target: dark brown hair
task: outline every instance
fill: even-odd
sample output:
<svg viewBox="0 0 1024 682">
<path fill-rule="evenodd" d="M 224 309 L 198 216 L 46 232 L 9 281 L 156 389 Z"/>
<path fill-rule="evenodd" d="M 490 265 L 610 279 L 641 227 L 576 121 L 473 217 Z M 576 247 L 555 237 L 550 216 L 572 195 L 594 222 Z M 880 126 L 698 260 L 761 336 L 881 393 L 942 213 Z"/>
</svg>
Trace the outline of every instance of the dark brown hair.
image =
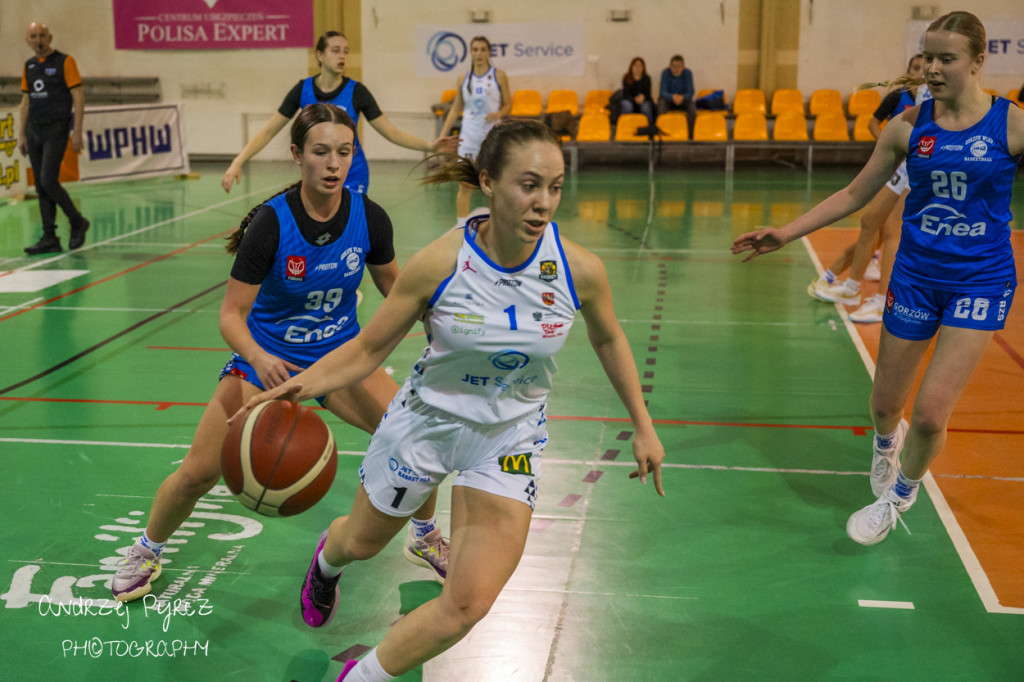
<svg viewBox="0 0 1024 682">
<path fill-rule="evenodd" d="M 634 79 L 632 73 L 632 67 L 638 61 L 642 67 L 642 74 L 641 79 L 646 73 L 646 64 L 642 57 L 636 57 L 631 60 L 629 68 L 623 78 L 623 83 L 627 84 L 631 84 L 638 81 L 638 79 Z"/>
<path fill-rule="evenodd" d="M 319 102 L 309 105 L 301 110 L 292 125 L 290 136 L 292 144 L 302 150 L 312 128 L 321 123 L 332 123 L 344 125 L 356 135 L 355 124 L 346 112 L 333 104 Z M 232 254 L 236 253 L 244 235 L 246 229 L 262 206 L 275 197 L 301 185 L 301 180 L 269 197 L 251 209 L 238 226 L 228 237 L 227 252 Z"/>
<path fill-rule="evenodd" d="M 537 140 L 551 143 L 560 149 L 561 141 L 557 134 L 548 126 L 532 119 L 507 119 L 495 125 L 489 132 L 481 145 L 475 160 L 460 156 L 454 156 L 438 170 L 423 180 L 424 184 L 441 184 L 447 182 L 461 182 L 476 188 L 480 187 L 480 172 L 486 170 L 491 178 L 497 179 L 507 162 L 512 149 L 520 147 Z"/>
</svg>

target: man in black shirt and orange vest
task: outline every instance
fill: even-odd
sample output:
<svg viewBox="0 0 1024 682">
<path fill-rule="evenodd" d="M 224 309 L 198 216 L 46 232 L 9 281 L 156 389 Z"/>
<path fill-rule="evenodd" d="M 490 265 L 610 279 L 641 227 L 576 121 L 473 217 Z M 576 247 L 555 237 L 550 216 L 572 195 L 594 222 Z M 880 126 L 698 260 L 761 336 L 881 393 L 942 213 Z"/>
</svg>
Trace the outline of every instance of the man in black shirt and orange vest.
<svg viewBox="0 0 1024 682">
<path fill-rule="evenodd" d="M 29 156 L 39 200 L 43 234 L 39 242 L 24 249 L 29 255 L 62 252 L 60 241 L 56 234 L 56 206 L 60 206 L 71 222 L 69 249 L 76 249 L 82 245 L 90 222 L 83 217 L 59 182 L 59 174 L 70 131 L 73 152 L 81 153 L 83 135 L 84 97 L 81 78 L 75 60 L 51 47 L 52 37 L 46 25 L 33 21 L 27 32 L 26 41 L 36 55 L 25 63 L 21 87 L 23 94 L 20 106 L 19 150 Z"/>
</svg>

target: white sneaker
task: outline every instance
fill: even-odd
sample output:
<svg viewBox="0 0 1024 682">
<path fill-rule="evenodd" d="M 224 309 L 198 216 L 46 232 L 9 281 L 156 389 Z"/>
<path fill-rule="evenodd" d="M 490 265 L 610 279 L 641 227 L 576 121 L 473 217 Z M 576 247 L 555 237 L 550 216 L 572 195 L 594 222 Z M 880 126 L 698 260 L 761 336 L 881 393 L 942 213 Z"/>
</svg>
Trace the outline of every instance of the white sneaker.
<svg viewBox="0 0 1024 682">
<path fill-rule="evenodd" d="M 819 276 L 814 279 L 807 287 L 807 293 L 813 298 L 819 300 L 826 301 L 828 300 L 821 297 L 831 284 L 825 279 Z"/>
<path fill-rule="evenodd" d="M 117 571 L 113 577 L 111 586 L 113 595 L 117 601 L 125 602 L 139 599 L 151 591 L 151 582 L 157 579 L 161 574 L 161 564 L 160 559 L 157 555 L 137 541 L 130 549 L 124 559 L 118 562 Z"/>
<path fill-rule="evenodd" d="M 881 273 L 880 270 L 880 264 L 878 252 L 876 251 L 868 265 L 865 271 L 864 278 L 868 281 L 879 281 Z"/>
<path fill-rule="evenodd" d="M 910 499 L 900 498 L 891 487 L 875 502 L 852 514 L 848 521 L 846 530 L 849 537 L 862 545 L 872 545 L 881 542 L 898 523 L 902 523 L 901 514 L 908 510 L 915 500 L 917 493 L 916 487 Z"/>
<path fill-rule="evenodd" d="M 837 282 L 827 287 L 824 292 L 816 292 L 815 296 L 821 300 L 834 303 L 838 302 L 848 306 L 860 304 L 861 299 L 859 287 L 853 290 L 845 279 L 843 282 Z"/>
<path fill-rule="evenodd" d="M 849 314 L 849 319 L 854 322 L 859 323 L 876 323 L 882 321 L 884 306 L 884 297 L 877 296 L 873 296 L 866 301 L 855 311 Z"/>
<path fill-rule="evenodd" d="M 905 419 L 901 419 L 890 447 L 886 448 L 879 448 L 873 439 L 873 456 L 870 474 L 870 483 L 873 494 L 878 498 L 895 483 L 899 469 L 899 458 L 909 426 Z"/>
</svg>

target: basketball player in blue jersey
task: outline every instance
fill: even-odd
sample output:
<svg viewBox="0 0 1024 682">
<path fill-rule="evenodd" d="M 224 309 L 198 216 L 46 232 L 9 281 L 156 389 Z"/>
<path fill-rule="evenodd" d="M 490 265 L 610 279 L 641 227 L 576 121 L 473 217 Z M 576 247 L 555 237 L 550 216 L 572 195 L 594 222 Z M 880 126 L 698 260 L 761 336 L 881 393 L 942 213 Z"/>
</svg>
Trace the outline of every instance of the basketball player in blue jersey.
<svg viewBox="0 0 1024 682">
<path fill-rule="evenodd" d="M 492 66 L 490 62 L 491 45 L 485 36 L 476 36 L 471 40 L 470 47 L 472 65 L 469 71 L 457 82 L 456 97 L 441 129 L 441 137 L 448 136 L 461 113 L 462 121 L 460 128 L 458 152 L 460 156 L 472 159 L 478 154 L 481 144 L 492 127 L 509 114 L 511 107 L 511 90 L 505 72 Z M 456 198 L 457 225 L 461 226 L 469 217 L 473 188 L 463 182 L 458 188 Z"/>
<path fill-rule="evenodd" d="M 241 152 L 232 162 L 222 178 L 222 187 L 227 193 L 241 178 L 243 165 L 266 146 L 299 110 L 315 102 L 332 103 L 344 110 L 358 126 L 361 115 L 383 136 L 391 142 L 402 147 L 427 152 L 435 152 L 454 149 L 455 138 L 439 138 L 431 142 L 427 142 L 409 133 L 399 130 L 382 112 L 374 98 L 366 86 L 343 75 L 349 49 L 347 40 L 340 32 L 330 31 L 319 38 L 315 53 L 321 68 L 319 75 L 299 81 L 287 95 L 279 108 L 261 130 L 249 141 Z M 369 178 L 367 162 L 357 137 L 351 167 L 344 186 L 355 192 L 364 193 L 368 190 Z"/>
<path fill-rule="evenodd" d="M 228 250 L 236 255 L 220 312 L 221 333 L 234 351 L 203 414 L 190 449 L 180 467 L 164 481 L 157 492 L 143 537 L 129 550 L 112 581 L 112 593 L 120 602 L 138 599 L 151 591 L 151 582 L 161 575 L 161 552 L 171 536 L 191 514 L 198 500 L 220 480 L 220 453 L 227 430 L 226 421 L 256 393 L 278 385 L 360 331 L 356 318 L 356 294 L 365 266 L 379 291 L 386 297 L 397 276 L 390 220 L 382 208 L 362 195 L 341 186 L 354 149 L 354 124 L 345 113 L 333 105 L 317 104 L 302 110 L 291 129 L 293 157 L 302 170 L 302 182 L 290 187 L 253 209 L 232 237 Z M 352 386 L 316 396 L 322 405 L 346 422 L 372 434 L 399 386 L 380 368 Z M 414 516 L 405 552 L 407 558 L 432 569 L 442 583 L 447 568 L 447 544 L 433 518 L 435 498 L 429 498 Z"/>
<path fill-rule="evenodd" d="M 638 465 L 631 478 L 653 477 L 655 490 L 662 496 L 661 468 L 664 452 L 646 408 L 629 343 L 616 318 L 605 268 L 595 255 L 560 236 L 553 217 L 560 199 L 565 169 L 559 139 L 551 129 L 533 120 L 510 120 L 493 127 L 473 162 L 462 157 L 442 168 L 433 182 L 456 181 L 478 186 L 489 199 L 490 214 L 471 219 L 464 228 L 452 230 L 416 254 L 401 271 L 390 294 L 359 336 L 288 381 L 250 400 L 246 409 L 273 398 L 302 399 L 356 383 L 376 370 L 416 322 L 423 319 L 430 342 L 380 424 L 361 467 L 361 483 L 350 515 L 336 519 L 321 537 L 303 586 L 303 607 L 312 602 L 326 621 L 336 610 L 342 567 L 377 554 L 446 476 L 456 471 L 452 493 L 452 559 L 442 593 L 394 624 L 379 645 L 358 662 L 349 660 L 340 676 L 348 682 L 393 679 L 453 646 L 487 613 L 519 562 L 527 537 L 546 445 L 545 408 L 555 368 L 554 356 L 563 345 L 578 309 L 586 323 L 588 338 L 635 428 L 633 453 Z"/>
<path fill-rule="evenodd" d="M 849 185 L 779 231 L 771 227 L 739 236 L 733 243 L 733 253 L 753 251 L 745 260 L 769 252 L 857 210 L 882 186 L 905 156 L 911 189 L 905 204 L 901 241 L 888 290 L 870 406 L 875 432 L 870 482 L 877 500 L 849 517 L 846 533 L 857 542 L 868 545 L 882 541 L 916 499 L 920 481 L 943 448 L 951 412 L 995 332 L 1003 328 L 1013 300 L 1017 278 L 1010 238 L 1010 202 L 1013 178 L 1024 147 L 1024 110 L 982 91 L 979 78 L 987 52 L 984 26 L 968 12 L 950 12 L 931 23 L 923 39 L 924 81 L 934 98 L 904 112 L 886 125 L 867 165 Z M 919 367 L 933 337 L 936 344 L 918 389 L 909 425 L 902 416 Z"/>
</svg>

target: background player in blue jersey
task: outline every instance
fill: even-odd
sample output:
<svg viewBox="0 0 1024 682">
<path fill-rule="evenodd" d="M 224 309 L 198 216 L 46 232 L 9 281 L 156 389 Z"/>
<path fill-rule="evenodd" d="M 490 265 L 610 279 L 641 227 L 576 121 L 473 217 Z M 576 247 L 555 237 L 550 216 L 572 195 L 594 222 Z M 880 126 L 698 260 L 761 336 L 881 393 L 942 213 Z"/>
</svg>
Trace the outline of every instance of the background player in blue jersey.
<svg viewBox="0 0 1024 682">
<path fill-rule="evenodd" d="M 416 322 L 423 318 L 431 343 L 385 415 L 361 467 L 362 481 L 350 516 L 337 519 L 322 536 L 302 589 L 327 619 L 336 609 L 341 568 L 377 554 L 402 527 L 410 510 L 449 474 L 458 471 L 452 490 L 452 559 L 441 595 L 413 611 L 393 625 L 381 643 L 357 663 L 349 660 L 340 676 L 350 681 L 391 680 L 456 644 L 488 612 L 520 560 L 527 537 L 546 435 L 544 411 L 556 354 L 578 308 L 586 322 L 588 338 L 635 428 L 632 451 L 639 467 L 629 475 L 645 483 L 649 473 L 662 496 L 661 468 L 664 452 L 646 408 L 629 343 L 616 318 L 605 268 L 596 255 L 559 236 L 553 217 L 560 200 L 565 168 L 559 141 L 552 129 L 532 120 L 512 120 L 498 124 L 489 132 L 474 163 L 462 158 L 442 168 L 435 180 L 467 182 L 480 188 L 489 200 L 491 215 L 471 219 L 464 229 L 452 230 L 419 252 L 405 265 L 387 299 L 357 338 L 324 357 L 308 370 L 249 401 L 247 408 L 274 397 L 301 399 L 355 383 L 375 371 Z"/>
<path fill-rule="evenodd" d="M 360 116 L 365 116 L 370 125 L 392 143 L 407 148 L 427 152 L 435 152 L 454 148 L 455 138 L 441 138 L 428 142 L 397 128 L 382 112 L 369 90 L 361 83 L 344 76 L 344 70 L 349 50 L 347 39 L 340 32 L 330 31 L 319 38 L 315 52 L 321 68 L 320 74 L 299 81 L 286 96 L 280 107 L 265 125 L 246 145 L 232 162 L 222 178 L 222 187 L 227 193 L 241 178 L 243 165 L 265 147 L 300 109 L 315 102 L 332 103 L 342 108 L 358 124 Z M 345 186 L 354 191 L 362 193 L 367 191 L 369 180 L 367 163 L 357 136 L 353 158 Z"/>
<path fill-rule="evenodd" d="M 476 36 L 470 41 L 471 69 L 457 81 L 456 96 L 443 124 L 440 137 L 448 136 L 459 116 L 462 115 L 459 137 L 458 155 L 474 159 L 486 135 L 492 127 L 509 114 L 511 107 L 511 89 L 505 72 L 492 66 L 490 62 L 491 44 L 485 36 Z M 456 197 L 457 225 L 463 225 L 469 216 L 473 191 L 471 186 L 460 183 Z"/>
<path fill-rule="evenodd" d="M 160 553 L 170 537 L 191 514 L 197 501 L 220 480 L 220 454 L 227 429 L 226 420 L 255 394 L 278 385 L 360 331 L 355 315 L 356 293 L 365 264 L 377 288 L 386 297 L 397 276 L 390 220 L 382 208 L 362 195 L 343 189 L 342 182 L 352 155 L 355 125 L 345 113 L 332 105 L 317 104 L 302 110 L 291 129 L 292 153 L 302 172 L 302 180 L 251 210 L 232 237 L 228 250 L 236 255 L 220 312 L 220 331 L 234 352 L 198 425 L 192 445 L 180 467 L 161 484 L 153 503 L 145 532 L 120 565 L 111 585 L 114 596 L 124 602 L 145 596 L 160 573 Z M 314 397 L 345 422 L 372 433 L 399 387 L 381 368 L 358 383 Z M 447 544 L 433 520 L 434 496 L 415 513 L 406 551 L 420 564 L 429 563 L 439 581 L 443 579 L 447 563 Z"/>
<path fill-rule="evenodd" d="M 981 90 L 980 75 L 986 55 L 985 29 L 975 15 L 952 11 L 931 23 L 923 39 L 924 81 L 934 98 L 897 116 L 886 126 L 866 166 L 849 185 L 779 231 L 771 227 L 739 236 L 733 243 L 733 253 L 753 251 L 745 260 L 777 249 L 860 208 L 879 190 L 905 156 L 911 188 L 903 216 L 902 236 L 888 291 L 870 406 L 875 433 L 870 485 L 878 500 L 850 516 L 846 533 L 861 545 L 881 542 L 916 498 L 919 483 L 944 445 L 949 416 L 996 330 L 1004 328 L 1017 281 L 1010 239 L 1010 201 L 1014 174 L 1024 147 L 1024 111 Z M 910 423 L 903 419 L 904 407 L 931 339 L 937 337 L 914 402 Z"/>
</svg>

